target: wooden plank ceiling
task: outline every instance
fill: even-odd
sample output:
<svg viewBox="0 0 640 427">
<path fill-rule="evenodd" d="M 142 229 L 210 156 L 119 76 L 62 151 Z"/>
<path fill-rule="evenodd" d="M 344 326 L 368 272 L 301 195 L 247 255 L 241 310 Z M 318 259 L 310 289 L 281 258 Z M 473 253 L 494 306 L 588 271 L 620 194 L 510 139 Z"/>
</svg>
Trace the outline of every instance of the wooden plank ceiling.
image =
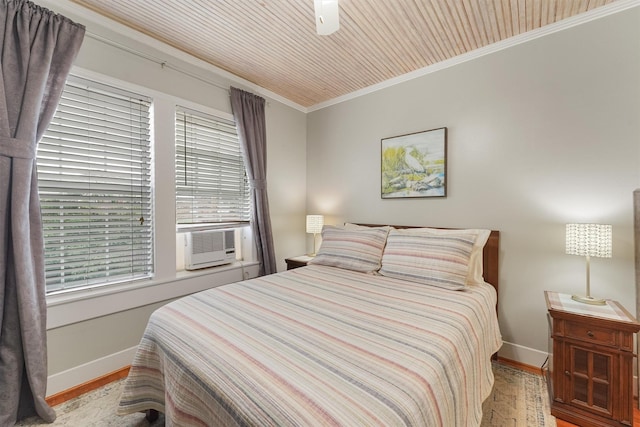
<svg viewBox="0 0 640 427">
<path fill-rule="evenodd" d="M 340 30 L 328 36 L 317 36 L 315 27 L 313 0 L 71 0 L 76 3 L 146 34 L 277 94 L 304 107 L 309 107 L 508 38 L 608 4 L 617 0 L 340 0 Z"/>
</svg>

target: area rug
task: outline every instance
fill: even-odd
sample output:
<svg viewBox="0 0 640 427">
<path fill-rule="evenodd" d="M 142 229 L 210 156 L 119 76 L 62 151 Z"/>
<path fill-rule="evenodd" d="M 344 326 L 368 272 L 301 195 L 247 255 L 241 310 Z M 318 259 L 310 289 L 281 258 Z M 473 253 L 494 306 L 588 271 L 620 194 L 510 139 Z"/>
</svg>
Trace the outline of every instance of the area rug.
<svg viewBox="0 0 640 427">
<path fill-rule="evenodd" d="M 550 413 L 547 391 L 544 377 L 506 365 L 494 363 L 495 384 L 491 394 L 483 405 L 483 419 L 481 427 L 497 426 L 502 427 L 556 427 L 555 419 Z M 15 425 L 20 426 L 35 426 L 39 425 L 81 427 L 164 427 L 164 420 L 161 414 L 157 421 L 149 424 L 141 412 L 122 417 L 115 415 L 123 380 L 119 380 L 55 407 L 57 418 L 53 424 L 46 424 L 36 419 L 29 419 Z"/>
<path fill-rule="evenodd" d="M 495 382 L 491 395 L 486 399 L 483 405 L 483 416 L 482 427 L 489 426 L 511 427 L 520 426 L 526 427 L 530 426 L 551 427 L 556 427 L 556 419 L 550 413 L 549 397 L 544 376 L 524 371 L 504 364 L 494 363 L 493 367 Z"/>
</svg>

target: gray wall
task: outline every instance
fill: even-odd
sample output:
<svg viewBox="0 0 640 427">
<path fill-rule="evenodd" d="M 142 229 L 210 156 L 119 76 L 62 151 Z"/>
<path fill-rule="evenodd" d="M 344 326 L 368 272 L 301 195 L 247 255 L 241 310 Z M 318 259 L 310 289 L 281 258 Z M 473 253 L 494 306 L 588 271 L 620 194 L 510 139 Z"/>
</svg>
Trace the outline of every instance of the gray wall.
<svg viewBox="0 0 640 427">
<path fill-rule="evenodd" d="M 565 224 L 571 222 L 592 222 L 613 224 L 613 259 L 591 259 L 592 294 L 618 300 L 635 314 L 632 224 L 632 192 L 640 183 L 640 8 L 636 8 L 539 38 L 364 96 L 308 114 L 308 211 L 325 214 L 329 223 L 348 221 L 453 227 L 480 227 L 501 230 L 499 318 L 505 344 L 501 355 L 535 365 L 543 362 L 547 348 L 547 326 L 543 290 L 577 293 L 585 292 L 585 258 L 564 254 Z M 380 139 L 440 127 L 448 127 L 448 197 L 439 199 L 380 200 Z"/>
</svg>

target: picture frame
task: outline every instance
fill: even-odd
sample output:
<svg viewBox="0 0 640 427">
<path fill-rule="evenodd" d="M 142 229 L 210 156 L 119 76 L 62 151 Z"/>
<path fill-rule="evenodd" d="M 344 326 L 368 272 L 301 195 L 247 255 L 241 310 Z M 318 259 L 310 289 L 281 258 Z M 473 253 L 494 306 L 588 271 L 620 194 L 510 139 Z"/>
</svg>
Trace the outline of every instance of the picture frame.
<svg viewBox="0 0 640 427">
<path fill-rule="evenodd" d="M 381 139 L 381 199 L 447 197 L 447 128 L 443 127 L 429 130 Z"/>
</svg>

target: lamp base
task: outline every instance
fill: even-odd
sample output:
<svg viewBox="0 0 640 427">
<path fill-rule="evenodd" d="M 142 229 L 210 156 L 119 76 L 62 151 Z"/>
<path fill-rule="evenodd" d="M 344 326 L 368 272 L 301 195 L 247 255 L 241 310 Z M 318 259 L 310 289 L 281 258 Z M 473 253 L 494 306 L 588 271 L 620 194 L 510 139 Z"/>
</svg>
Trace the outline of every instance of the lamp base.
<svg viewBox="0 0 640 427">
<path fill-rule="evenodd" d="M 587 304 L 596 305 L 604 305 L 606 304 L 606 300 L 602 299 L 600 299 L 589 296 L 572 295 L 572 299 L 575 301 Z"/>
</svg>

